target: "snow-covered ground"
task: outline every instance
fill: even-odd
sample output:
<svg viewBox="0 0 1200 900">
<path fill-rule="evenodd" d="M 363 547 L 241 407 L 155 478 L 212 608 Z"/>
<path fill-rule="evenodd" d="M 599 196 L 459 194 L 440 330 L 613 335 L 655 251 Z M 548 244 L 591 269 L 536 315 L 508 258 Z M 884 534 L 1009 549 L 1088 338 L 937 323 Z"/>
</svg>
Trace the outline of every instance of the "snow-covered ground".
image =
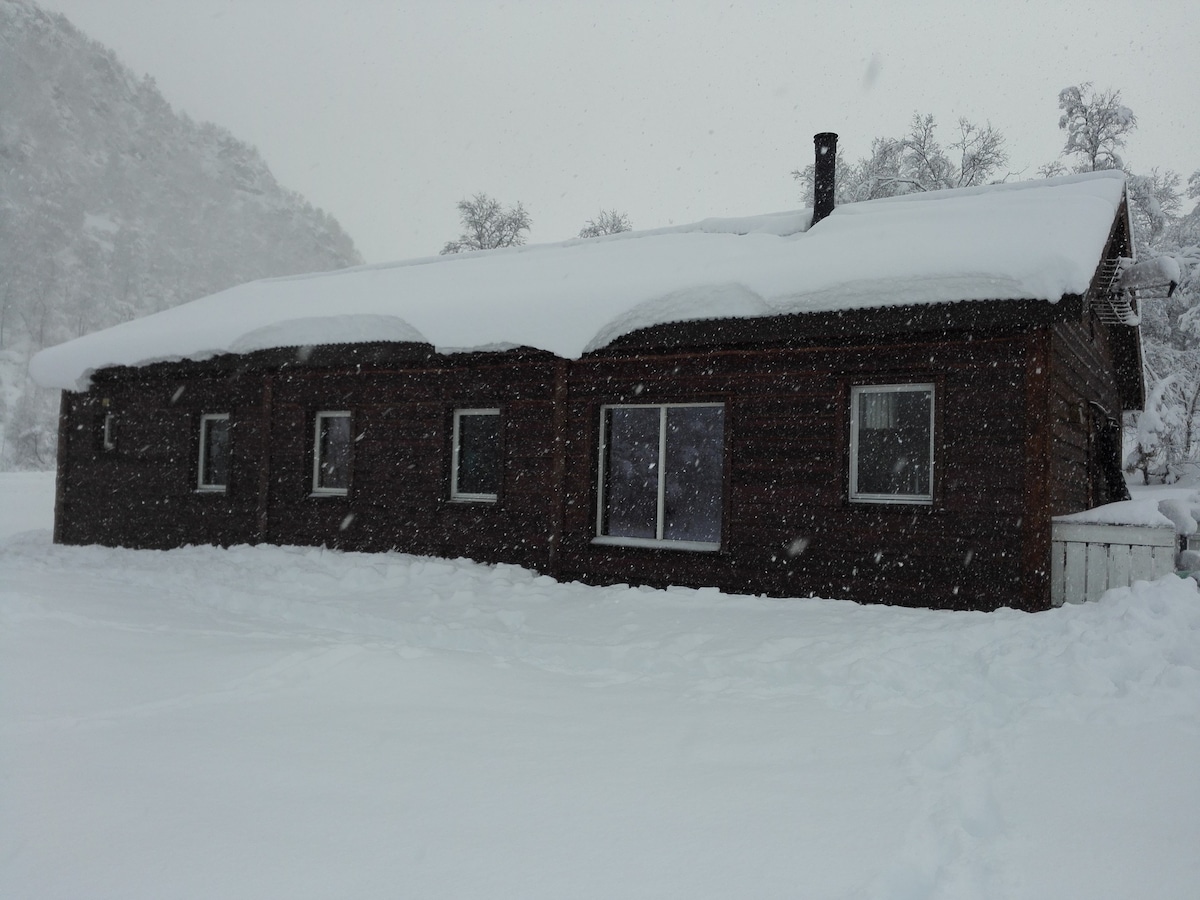
<svg viewBox="0 0 1200 900">
<path fill-rule="evenodd" d="M 509 566 L 292 548 L 186 548 L 165 553 L 51 545 L 51 476 L 0 474 L 0 896 L 18 898 L 844 898 L 1189 898 L 1200 896 L 1200 600 L 1194 582 L 1173 577 L 1108 594 L 1100 602 L 1036 615 L 928 612 L 819 600 L 768 600 L 692 590 L 661 591 L 559 584 Z"/>
</svg>

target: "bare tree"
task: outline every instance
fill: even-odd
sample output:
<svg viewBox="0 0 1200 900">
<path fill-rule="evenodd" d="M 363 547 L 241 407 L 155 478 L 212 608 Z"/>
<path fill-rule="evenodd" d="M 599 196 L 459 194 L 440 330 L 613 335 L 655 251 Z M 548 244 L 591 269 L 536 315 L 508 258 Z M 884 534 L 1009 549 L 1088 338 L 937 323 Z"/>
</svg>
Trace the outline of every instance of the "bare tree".
<svg viewBox="0 0 1200 900">
<path fill-rule="evenodd" d="M 905 172 L 904 139 L 881 137 L 872 140 L 870 156 L 861 159 L 852 169 L 852 188 L 855 198 L 861 200 L 873 199 L 907 193 L 920 188 Z"/>
<path fill-rule="evenodd" d="M 522 245 L 525 241 L 525 233 L 531 228 L 531 218 L 520 202 L 514 207 L 505 209 L 500 202 L 483 193 L 479 193 L 468 199 L 462 200 L 457 204 L 463 228 L 463 232 L 457 240 L 447 242 L 441 251 L 441 255 L 470 251 Z"/>
<path fill-rule="evenodd" d="M 1095 91 L 1091 82 L 1065 87 L 1059 94 L 1059 107 L 1062 111 L 1058 128 L 1067 132 L 1067 139 L 1061 155 L 1077 159 L 1077 171 L 1089 171 L 1124 168 L 1124 162 L 1118 152 L 1125 145 L 1127 136 L 1137 127 L 1137 119 L 1131 109 L 1122 104 L 1120 90 Z"/>
<path fill-rule="evenodd" d="M 1039 178 L 1050 178 L 1070 174 L 1072 170 L 1059 160 L 1054 160 L 1037 168 L 1037 173 Z"/>
<path fill-rule="evenodd" d="M 965 187 L 984 184 L 1009 162 L 1004 136 L 989 123 L 983 128 L 960 116 L 958 123 L 960 134 L 959 140 L 951 144 L 951 148 L 959 151 L 957 186 Z"/>
<path fill-rule="evenodd" d="M 936 121 L 930 113 L 923 116 L 914 114 L 908 135 L 900 141 L 902 165 L 901 169 L 902 181 L 913 190 L 926 191 L 954 187 L 957 180 L 953 164 L 936 139 Z"/>
<path fill-rule="evenodd" d="M 853 202 L 860 198 L 856 194 L 857 174 L 851 164 L 847 163 L 843 150 L 839 147 L 835 159 L 835 204 L 839 205 L 845 203 Z M 814 200 L 815 164 L 811 163 L 801 169 L 792 170 L 791 176 L 803 185 L 804 194 L 801 200 L 812 207 Z"/>
<path fill-rule="evenodd" d="M 601 210 L 598 216 L 588 221 L 579 233 L 579 238 L 590 238 L 605 235 L 626 232 L 632 230 L 627 214 L 613 210 Z"/>
</svg>

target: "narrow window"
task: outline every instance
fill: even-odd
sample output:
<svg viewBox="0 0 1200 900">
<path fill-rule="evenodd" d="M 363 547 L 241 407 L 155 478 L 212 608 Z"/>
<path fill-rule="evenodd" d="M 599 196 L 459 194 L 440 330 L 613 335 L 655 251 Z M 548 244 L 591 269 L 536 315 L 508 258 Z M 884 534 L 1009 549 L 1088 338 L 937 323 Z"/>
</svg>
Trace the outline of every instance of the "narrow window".
<svg viewBox="0 0 1200 900">
<path fill-rule="evenodd" d="M 502 462 L 500 442 L 500 409 L 461 409 L 454 412 L 451 478 L 451 500 L 493 502 L 497 500 L 502 479 Z"/>
<path fill-rule="evenodd" d="M 225 492 L 228 482 L 230 452 L 229 433 L 229 413 L 202 415 L 200 423 L 198 472 L 197 490 Z"/>
<path fill-rule="evenodd" d="M 668 404 L 664 405 L 608 406 L 602 408 L 597 542 L 707 550 L 719 549 L 722 524 L 724 449 L 724 407 L 719 404 Z"/>
<path fill-rule="evenodd" d="M 890 385 L 856 386 L 851 388 L 851 440 L 850 499 L 856 501 L 931 504 L 933 497 L 933 436 L 934 386 L 930 384 L 894 384 Z"/>
<path fill-rule="evenodd" d="M 312 493 L 322 495 L 346 495 L 349 487 L 351 442 L 351 415 L 349 411 L 323 411 L 316 414 L 313 455 Z"/>
<path fill-rule="evenodd" d="M 112 451 L 116 449 L 115 426 L 115 415 L 111 412 L 106 412 L 103 420 L 102 433 L 102 449 L 105 451 Z"/>
</svg>

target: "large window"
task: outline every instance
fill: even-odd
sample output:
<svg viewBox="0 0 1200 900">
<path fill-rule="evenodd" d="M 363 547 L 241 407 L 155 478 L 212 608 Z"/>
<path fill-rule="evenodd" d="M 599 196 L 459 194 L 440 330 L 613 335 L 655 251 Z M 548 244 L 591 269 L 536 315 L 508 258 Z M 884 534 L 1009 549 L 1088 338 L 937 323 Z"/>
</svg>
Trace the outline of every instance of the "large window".
<svg viewBox="0 0 1200 900">
<path fill-rule="evenodd" d="M 345 495 L 348 491 L 350 475 L 351 442 L 351 414 L 347 411 L 324 411 L 316 413 L 313 458 L 312 493 L 320 495 Z"/>
<path fill-rule="evenodd" d="M 893 384 L 889 385 L 856 386 L 851 389 L 851 443 L 850 498 L 856 501 L 900 503 L 931 503 L 933 498 L 933 442 L 934 388 L 933 384 Z"/>
<path fill-rule="evenodd" d="M 704 550 L 718 550 L 721 538 L 724 455 L 724 408 L 721 404 L 612 405 L 602 408 L 597 542 Z"/>
<path fill-rule="evenodd" d="M 226 491 L 228 482 L 230 451 L 229 436 L 229 414 L 203 414 L 200 424 L 197 489 L 203 491 Z"/>
<path fill-rule="evenodd" d="M 455 500 L 493 502 L 497 500 L 502 479 L 502 462 L 500 442 L 500 411 L 496 409 L 459 409 L 454 412 L 451 481 L 451 498 Z"/>
</svg>

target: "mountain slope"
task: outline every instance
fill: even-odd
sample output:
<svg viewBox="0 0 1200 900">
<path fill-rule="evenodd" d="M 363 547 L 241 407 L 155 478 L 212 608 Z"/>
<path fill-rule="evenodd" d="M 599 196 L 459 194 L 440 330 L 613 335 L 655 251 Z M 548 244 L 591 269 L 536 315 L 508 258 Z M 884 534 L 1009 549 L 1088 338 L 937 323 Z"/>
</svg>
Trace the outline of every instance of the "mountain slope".
<svg viewBox="0 0 1200 900">
<path fill-rule="evenodd" d="M 150 77 L 137 78 L 111 51 L 82 34 L 63 16 L 46 12 L 28 0 L 0 0 L 0 207 L 0 468 L 48 465 L 53 458 L 53 397 L 37 395 L 24 379 L 27 357 L 42 347 L 260 277 L 339 268 L 362 262 L 353 244 L 334 219 L 279 184 L 255 149 L 214 124 L 196 122 L 172 110 Z"/>
</svg>

